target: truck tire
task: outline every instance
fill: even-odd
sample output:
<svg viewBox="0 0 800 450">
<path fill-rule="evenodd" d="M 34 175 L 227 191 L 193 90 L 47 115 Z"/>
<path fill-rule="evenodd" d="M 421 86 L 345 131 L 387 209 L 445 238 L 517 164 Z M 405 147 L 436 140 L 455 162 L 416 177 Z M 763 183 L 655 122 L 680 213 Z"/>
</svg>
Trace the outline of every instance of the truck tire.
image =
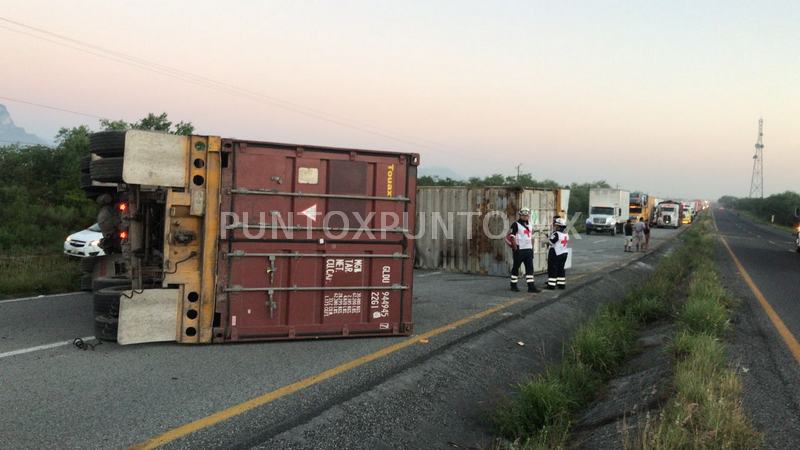
<svg viewBox="0 0 800 450">
<path fill-rule="evenodd" d="M 83 291 L 91 292 L 92 290 L 92 274 L 90 273 L 83 273 L 80 279 L 80 290 Z"/>
<path fill-rule="evenodd" d="M 617 229 L 616 224 L 615 226 L 611 228 L 611 234 L 612 236 L 616 236 L 617 232 Z"/>
<path fill-rule="evenodd" d="M 120 298 L 124 291 L 130 290 L 130 286 L 114 286 L 95 291 L 93 302 L 94 315 L 107 315 L 114 318 L 119 316 Z"/>
<path fill-rule="evenodd" d="M 117 157 L 122 156 L 124 152 L 125 136 L 125 131 L 106 131 L 91 134 L 89 137 L 90 143 L 90 151 L 98 156 L 107 157 Z"/>
<path fill-rule="evenodd" d="M 107 288 L 118 287 L 125 287 L 125 289 L 131 289 L 131 282 L 129 278 L 125 277 L 99 277 L 94 279 L 92 285 L 94 291 L 96 292 Z"/>
<path fill-rule="evenodd" d="M 91 155 L 86 155 L 80 159 L 80 169 L 81 173 L 89 173 L 90 169 Z"/>
<path fill-rule="evenodd" d="M 96 258 L 92 257 L 88 257 L 86 258 L 82 258 L 79 263 L 80 270 L 85 274 L 91 274 L 93 270 L 96 263 Z"/>
<path fill-rule="evenodd" d="M 589 235 L 591 234 L 591 229 L 589 228 L 586 229 L 586 234 Z"/>
<path fill-rule="evenodd" d="M 95 315 L 94 329 L 95 327 L 95 336 L 98 340 L 115 342 L 117 340 L 118 322 L 118 318 L 102 315 Z"/>
<path fill-rule="evenodd" d="M 105 193 L 112 194 L 116 191 L 112 188 L 100 186 L 91 186 L 83 188 L 86 197 L 93 200 L 97 198 L 100 195 Z"/>
<path fill-rule="evenodd" d="M 90 168 L 91 180 L 95 181 L 117 183 L 122 182 L 123 157 L 108 157 L 91 161 Z"/>
<path fill-rule="evenodd" d="M 92 186 L 92 178 L 89 172 L 81 172 L 80 175 L 80 187 L 85 190 L 91 188 Z"/>
</svg>

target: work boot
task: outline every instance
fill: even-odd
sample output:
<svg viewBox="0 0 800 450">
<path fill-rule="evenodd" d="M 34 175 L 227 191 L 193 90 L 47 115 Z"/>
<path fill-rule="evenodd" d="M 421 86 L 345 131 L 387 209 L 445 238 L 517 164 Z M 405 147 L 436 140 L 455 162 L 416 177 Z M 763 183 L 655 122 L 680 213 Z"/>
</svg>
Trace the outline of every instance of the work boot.
<svg viewBox="0 0 800 450">
<path fill-rule="evenodd" d="M 510 286 L 510 290 L 515 292 L 519 292 L 519 289 L 516 283 L 511 283 Z"/>
<path fill-rule="evenodd" d="M 528 292 L 531 293 L 538 293 L 542 291 L 533 283 L 528 283 Z"/>
<path fill-rule="evenodd" d="M 559 285 L 557 286 L 558 288 L 559 289 L 563 290 L 567 287 L 564 285 Z"/>
<path fill-rule="evenodd" d="M 557 288 L 553 285 L 548 284 L 546 287 L 548 290 L 554 290 Z"/>
</svg>

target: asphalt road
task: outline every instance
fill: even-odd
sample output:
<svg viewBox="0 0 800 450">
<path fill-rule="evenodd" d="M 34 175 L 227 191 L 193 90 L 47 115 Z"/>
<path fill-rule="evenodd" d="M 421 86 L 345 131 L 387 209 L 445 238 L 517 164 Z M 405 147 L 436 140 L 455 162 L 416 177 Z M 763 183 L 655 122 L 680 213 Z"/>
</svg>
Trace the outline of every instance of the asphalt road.
<svg viewBox="0 0 800 450">
<path fill-rule="evenodd" d="M 765 436 L 765 447 L 779 449 L 800 448 L 800 361 L 792 355 L 789 347 L 768 316 L 725 248 L 719 245 L 717 255 L 722 275 L 727 286 L 743 303 L 734 316 L 734 330 L 729 354 L 737 366 L 744 384 L 743 403 L 747 415 Z M 714 209 L 713 214 L 719 231 L 758 289 L 794 338 L 800 338 L 800 256 L 794 249 L 794 239 L 790 233 L 767 225 L 754 223 L 732 211 Z"/>
<path fill-rule="evenodd" d="M 286 436 L 293 428 L 370 389 L 401 371 L 414 371 L 434 355 L 460 344 L 463 339 L 513 315 L 530 305 L 559 301 L 558 292 L 545 292 L 533 296 L 508 292 L 507 279 L 435 272 L 415 273 L 414 323 L 417 336 L 410 338 L 351 339 L 197 346 L 183 346 L 169 343 L 129 346 L 104 343 L 86 352 L 65 344 L 75 338 L 92 335 L 91 296 L 80 294 L 0 301 L 0 410 L 0 448 L 121 448 L 147 441 L 151 438 L 229 408 L 230 417 L 213 426 L 193 426 L 196 431 L 167 445 L 174 447 L 234 447 L 256 445 L 278 435 Z M 622 252 L 623 237 L 593 236 L 572 240 L 575 267 L 568 272 L 568 285 L 574 287 L 594 273 L 603 273 L 641 255 Z M 653 230 L 653 247 L 662 244 L 677 233 L 671 230 Z M 255 398 L 262 398 L 270 394 L 269 402 L 256 408 L 236 406 Z M 366 421 L 378 427 L 389 425 L 376 417 Z M 386 349 L 409 340 L 411 345 L 390 351 Z M 330 371 L 326 380 L 308 378 Z M 430 333 L 430 339 L 419 340 L 424 333 Z M 342 364 L 359 368 L 343 370 Z M 547 319 L 557 324 L 561 317 Z"/>
</svg>

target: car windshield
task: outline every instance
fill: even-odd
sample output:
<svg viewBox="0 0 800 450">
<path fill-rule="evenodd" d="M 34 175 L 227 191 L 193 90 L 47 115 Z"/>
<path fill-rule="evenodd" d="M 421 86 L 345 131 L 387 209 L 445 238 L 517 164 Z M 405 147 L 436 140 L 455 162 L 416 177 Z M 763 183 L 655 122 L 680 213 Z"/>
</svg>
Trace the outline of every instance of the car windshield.
<svg viewBox="0 0 800 450">
<path fill-rule="evenodd" d="M 99 226 L 99 224 L 95 223 L 88 228 L 89 231 L 97 232 L 101 232 L 101 230 Z"/>
<path fill-rule="evenodd" d="M 590 214 L 595 215 L 613 215 L 614 213 L 614 208 L 612 207 L 592 207 L 590 211 Z"/>
<path fill-rule="evenodd" d="M 675 211 L 674 207 L 663 207 L 662 210 L 664 212 L 673 212 Z"/>
</svg>

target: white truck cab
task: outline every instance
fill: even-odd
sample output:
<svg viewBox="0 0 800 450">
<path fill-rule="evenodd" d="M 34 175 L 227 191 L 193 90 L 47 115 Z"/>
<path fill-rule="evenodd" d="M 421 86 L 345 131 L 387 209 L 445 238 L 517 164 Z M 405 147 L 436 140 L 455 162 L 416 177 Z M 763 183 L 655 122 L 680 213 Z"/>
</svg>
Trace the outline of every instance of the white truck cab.
<svg viewBox="0 0 800 450">
<path fill-rule="evenodd" d="M 589 215 L 585 223 L 586 227 L 586 234 L 590 234 L 593 232 L 609 232 L 613 235 L 622 232 L 622 228 L 624 224 L 629 217 L 630 197 L 630 192 L 618 189 L 590 189 L 589 198 Z"/>
<path fill-rule="evenodd" d="M 666 201 L 659 204 L 656 209 L 656 223 L 658 228 L 667 227 L 678 228 L 681 224 L 681 219 L 680 215 L 681 209 L 681 205 L 678 203 Z"/>
</svg>

